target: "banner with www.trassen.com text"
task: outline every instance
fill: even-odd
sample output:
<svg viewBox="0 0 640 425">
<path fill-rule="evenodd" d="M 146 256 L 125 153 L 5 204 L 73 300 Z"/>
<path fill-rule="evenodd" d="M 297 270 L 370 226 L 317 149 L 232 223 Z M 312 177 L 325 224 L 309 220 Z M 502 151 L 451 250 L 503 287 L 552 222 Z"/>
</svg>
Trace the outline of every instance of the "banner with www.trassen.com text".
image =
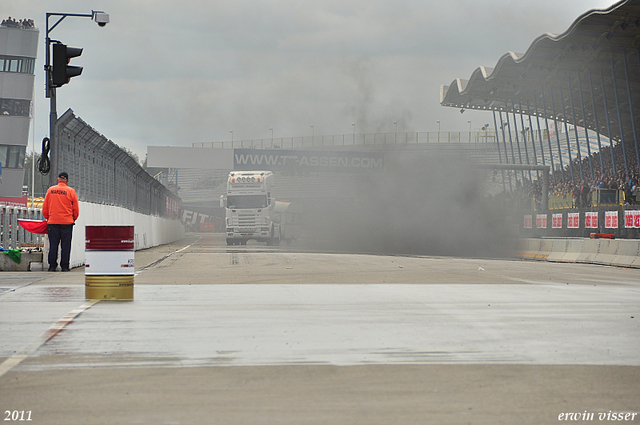
<svg viewBox="0 0 640 425">
<path fill-rule="evenodd" d="M 379 171 L 383 170 L 384 156 L 383 152 L 364 152 L 342 151 L 338 152 L 271 149 L 234 149 L 234 170 L 258 170 L 281 171 L 304 171 L 327 172 L 362 172 Z"/>
</svg>

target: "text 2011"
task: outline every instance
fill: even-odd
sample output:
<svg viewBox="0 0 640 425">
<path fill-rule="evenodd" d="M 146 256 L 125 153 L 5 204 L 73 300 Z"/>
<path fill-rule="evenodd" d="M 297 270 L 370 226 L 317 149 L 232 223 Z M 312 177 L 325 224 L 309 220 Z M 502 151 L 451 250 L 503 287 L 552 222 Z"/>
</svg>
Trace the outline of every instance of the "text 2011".
<svg viewBox="0 0 640 425">
<path fill-rule="evenodd" d="M 5 413 L 6 417 L 5 415 L 4 421 L 31 421 L 31 411 L 23 411 L 25 410 L 20 411 L 16 410 L 12 411 L 6 410 Z"/>
</svg>

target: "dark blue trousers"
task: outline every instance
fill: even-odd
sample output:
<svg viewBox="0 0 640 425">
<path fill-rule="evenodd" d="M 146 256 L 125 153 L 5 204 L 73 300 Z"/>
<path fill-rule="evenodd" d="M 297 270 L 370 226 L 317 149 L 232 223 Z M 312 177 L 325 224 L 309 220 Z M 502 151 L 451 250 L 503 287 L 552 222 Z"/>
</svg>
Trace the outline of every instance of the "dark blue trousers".
<svg viewBox="0 0 640 425">
<path fill-rule="evenodd" d="M 48 258 L 49 266 L 55 268 L 58 264 L 57 258 L 58 254 L 58 247 L 61 246 L 61 252 L 60 265 L 62 269 L 69 269 L 73 224 L 64 225 L 62 224 L 48 224 L 49 250 Z"/>
</svg>

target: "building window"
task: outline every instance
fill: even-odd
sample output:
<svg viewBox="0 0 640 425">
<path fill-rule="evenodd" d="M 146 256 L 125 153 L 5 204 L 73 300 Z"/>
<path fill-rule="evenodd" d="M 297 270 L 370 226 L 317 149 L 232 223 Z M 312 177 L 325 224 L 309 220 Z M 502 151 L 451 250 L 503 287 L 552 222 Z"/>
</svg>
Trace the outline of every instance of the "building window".
<svg viewBox="0 0 640 425">
<path fill-rule="evenodd" d="M 2 168 L 24 168 L 25 155 L 26 151 L 26 146 L 6 145 L 0 145 L 0 164 L 2 164 Z"/>
<path fill-rule="evenodd" d="M 0 98 L 0 114 L 6 116 L 11 116 L 30 117 L 30 100 L 12 99 L 4 99 Z"/>
<path fill-rule="evenodd" d="M 0 72 L 4 72 L 23 73 L 33 74 L 35 65 L 35 59 L 31 58 L 11 56 L 0 55 Z"/>
</svg>

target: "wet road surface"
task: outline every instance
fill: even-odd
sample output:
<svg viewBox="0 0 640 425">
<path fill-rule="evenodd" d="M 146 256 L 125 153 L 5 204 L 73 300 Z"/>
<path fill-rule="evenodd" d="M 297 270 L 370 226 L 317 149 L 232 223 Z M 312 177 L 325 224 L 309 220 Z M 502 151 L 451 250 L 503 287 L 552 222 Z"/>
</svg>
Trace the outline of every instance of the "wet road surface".
<svg viewBox="0 0 640 425">
<path fill-rule="evenodd" d="M 389 420 L 404 412 L 406 423 L 460 423 L 461 416 L 469 423 L 499 423 L 529 414 L 529 419 L 517 423 L 543 423 L 567 409 L 638 410 L 637 384 L 640 373 L 640 283 L 635 270 L 597 266 L 497 260 L 406 257 L 307 252 L 250 244 L 246 247 L 226 247 L 220 235 L 190 236 L 182 242 L 136 253 L 135 301 L 85 304 L 83 270 L 61 273 L 9 273 L 0 275 L 0 359 L 0 407 L 4 412 L 29 402 L 42 423 L 159 423 L 255 423 L 256 418 L 272 418 L 265 423 L 401 423 Z M 227 403 L 191 406 L 199 413 L 185 411 L 200 386 Z M 149 406 L 130 407 L 118 392 L 125 389 L 147 402 Z M 99 391 L 109 395 L 110 405 L 125 410 L 119 413 L 100 404 Z M 168 378 L 163 387 L 152 390 L 149 384 L 162 375 Z M 76 397 L 73 402 L 52 395 L 56 390 Z M 180 399 L 171 409 L 160 401 L 165 397 Z M 251 399 L 257 410 L 239 408 Z M 225 396 L 216 393 L 217 384 L 228 389 Z M 492 401 L 502 407 L 481 408 Z M 344 389 L 342 402 L 334 397 Z M 552 383 L 563 392 L 548 390 Z M 369 406 L 368 413 L 354 406 Z M 472 416 L 464 405 L 477 410 Z M 176 385 L 185 390 L 177 396 Z M 296 397 L 301 405 L 289 404 Z M 217 414 L 221 421 L 208 421 Z"/>
</svg>

